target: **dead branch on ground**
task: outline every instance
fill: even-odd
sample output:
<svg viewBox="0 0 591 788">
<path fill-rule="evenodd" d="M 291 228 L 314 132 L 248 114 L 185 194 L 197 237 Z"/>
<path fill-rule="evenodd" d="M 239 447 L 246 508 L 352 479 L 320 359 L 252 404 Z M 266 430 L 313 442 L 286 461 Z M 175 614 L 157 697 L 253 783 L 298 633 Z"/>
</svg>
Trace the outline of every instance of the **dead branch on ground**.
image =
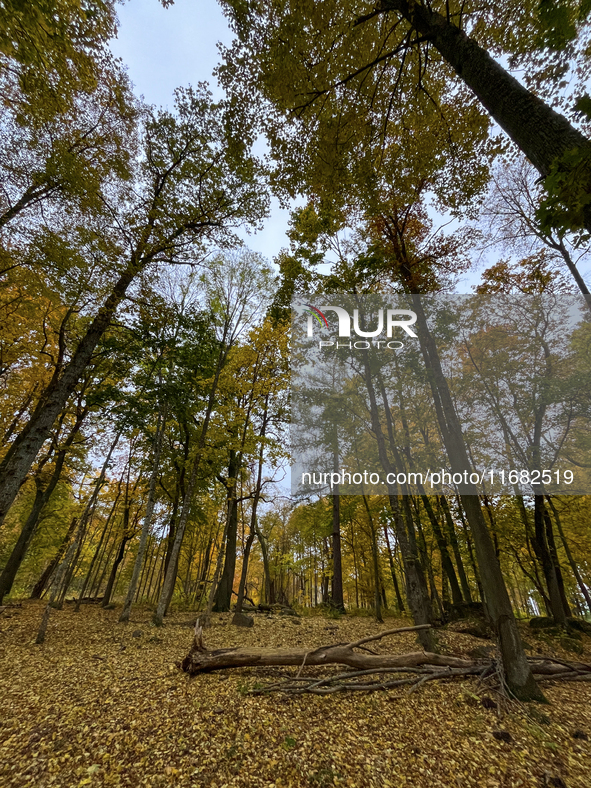
<svg viewBox="0 0 591 788">
<path fill-rule="evenodd" d="M 379 654 L 366 649 L 366 644 L 397 634 L 429 628 L 429 624 L 388 630 L 350 643 L 337 643 L 309 649 L 230 648 L 210 650 L 203 644 L 203 630 L 198 619 L 190 652 L 177 666 L 190 675 L 234 668 L 255 667 L 298 667 L 298 672 L 276 681 L 251 688 L 250 694 L 277 692 L 292 694 L 307 693 L 325 695 L 347 690 L 367 692 L 405 686 L 412 692 L 429 681 L 471 676 L 479 677 L 479 684 L 487 683 L 492 689 L 502 673 L 497 659 L 474 660 L 422 651 L 403 654 Z M 550 657 L 533 657 L 529 660 L 536 680 L 591 680 L 591 665 L 561 660 Z M 303 669 L 328 665 L 339 665 L 354 669 L 325 676 L 302 676 Z"/>
</svg>

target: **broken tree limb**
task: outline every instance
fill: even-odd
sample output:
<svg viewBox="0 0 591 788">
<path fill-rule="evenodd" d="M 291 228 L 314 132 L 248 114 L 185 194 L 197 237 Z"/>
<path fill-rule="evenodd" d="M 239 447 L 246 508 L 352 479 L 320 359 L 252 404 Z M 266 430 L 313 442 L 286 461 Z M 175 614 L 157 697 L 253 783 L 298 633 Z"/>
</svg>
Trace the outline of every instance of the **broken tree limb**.
<svg viewBox="0 0 591 788">
<path fill-rule="evenodd" d="M 410 693 L 429 681 L 471 676 L 479 678 L 478 687 L 484 682 L 500 683 L 498 662 L 494 659 L 473 660 L 421 651 L 404 654 L 380 654 L 369 651 L 364 645 L 392 635 L 429 628 L 429 624 L 388 630 L 353 642 L 332 644 L 308 649 L 229 648 L 208 650 L 203 643 L 203 630 L 198 619 L 191 649 L 183 661 L 176 665 L 190 675 L 234 668 L 253 667 L 296 667 L 298 672 L 262 686 L 254 687 L 248 693 L 283 692 L 289 694 L 309 693 L 323 695 L 345 690 L 365 691 L 386 690 L 407 685 Z M 591 681 L 591 665 L 579 662 L 570 662 L 546 656 L 529 658 L 533 674 L 542 680 Z M 324 676 L 301 676 L 304 668 L 341 664 L 354 670 L 334 673 Z"/>
<path fill-rule="evenodd" d="M 379 634 L 356 642 L 334 644 L 312 649 L 289 649 L 235 648 L 208 650 L 203 644 L 203 633 L 198 621 L 196 626 L 193 644 L 188 654 L 180 664 L 182 670 L 192 675 L 202 672 L 231 668 L 259 666 L 304 666 L 308 667 L 331 664 L 339 664 L 362 670 L 381 668 L 414 667 L 429 665 L 440 667 L 469 668 L 474 664 L 472 661 L 423 651 L 400 655 L 360 653 L 353 650 L 366 642 L 374 641 L 393 634 L 426 629 L 430 625 L 424 625 L 389 630 Z"/>
</svg>

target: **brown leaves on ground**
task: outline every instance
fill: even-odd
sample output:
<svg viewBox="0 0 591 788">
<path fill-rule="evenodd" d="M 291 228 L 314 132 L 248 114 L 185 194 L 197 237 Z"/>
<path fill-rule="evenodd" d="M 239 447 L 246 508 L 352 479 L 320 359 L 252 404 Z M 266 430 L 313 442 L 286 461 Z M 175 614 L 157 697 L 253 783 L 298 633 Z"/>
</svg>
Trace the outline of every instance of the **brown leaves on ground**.
<svg viewBox="0 0 591 788">
<path fill-rule="evenodd" d="M 135 610 L 130 625 L 117 624 L 118 610 L 104 611 L 87 605 L 76 615 L 70 606 L 52 613 L 45 645 L 33 644 L 44 604 L 25 603 L 22 608 L 7 608 L 0 616 L 0 786 L 9 787 L 154 786 L 317 788 L 321 786 L 448 788 L 540 788 L 547 785 L 591 788 L 591 742 L 581 734 L 591 735 L 591 682 L 543 685 L 552 705 L 498 711 L 497 704 L 478 700 L 473 682 L 426 685 L 412 696 L 399 692 L 315 697 L 247 696 L 243 690 L 280 672 L 251 669 L 189 677 L 173 667 L 191 645 L 193 619 L 189 613 L 174 614 L 160 630 L 151 626 L 149 610 Z M 346 617 L 339 620 L 257 616 L 252 630 L 232 628 L 228 614 L 216 616 L 206 635 L 207 647 L 252 646 L 314 646 L 357 639 L 408 622 L 390 619 L 382 626 L 366 618 Z M 466 635 L 446 631 L 439 636 L 442 648 L 462 655 L 475 647 L 477 641 Z M 415 636 L 409 633 L 376 645 L 376 650 L 404 653 L 416 648 Z M 526 631 L 531 653 L 550 653 L 549 644 Z M 587 637 L 584 654 L 576 658 L 589 661 L 591 654 Z M 572 655 L 554 648 L 554 655 L 572 659 Z"/>
</svg>

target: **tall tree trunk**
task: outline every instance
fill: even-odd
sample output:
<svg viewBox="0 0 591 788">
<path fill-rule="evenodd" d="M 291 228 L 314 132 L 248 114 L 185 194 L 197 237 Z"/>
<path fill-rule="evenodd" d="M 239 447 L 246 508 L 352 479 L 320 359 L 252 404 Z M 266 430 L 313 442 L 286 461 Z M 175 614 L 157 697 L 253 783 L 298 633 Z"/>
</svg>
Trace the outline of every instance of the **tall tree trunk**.
<svg viewBox="0 0 591 788">
<path fill-rule="evenodd" d="M 235 572 L 238 525 L 238 508 L 236 496 L 237 487 L 238 459 L 235 451 L 230 449 L 230 456 L 228 466 L 228 476 L 226 481 L 227 499 L 227 516 L 225 553 L 223 570 L 216 593 L 213 610 L 217 612 L 224 612 L 230 610 L 232 592 Z"/>
<path fill-rule="evenodd" d="M 109 576 L 106 588 L 103 596 L 102 605 L 103 608 L 110 604 L 111 595 L 112 593 L 118 568 L 124 556 L 126 546 L 130 538 L 129 534 L 124 534 L 121 539 L 118 551 Z"/>
<path fill-rule="evenodd" d="M 564 611 L 566 617 L 571 617 L 571 612 L 570 607 L 567 599 L 562 572 L 558 557 L 551 518 L 545 505 L 542 498 L 544 522 L 547 542 L 550 555 L 555 571 L 558 588 Z"/>
<path fill-rule="evenodd" d="M 469 483 L 461 486 L 460 496 L 462 505 L 473 535 L 487 609 L 498 637 L 508 688 L 518 699 L 545 699 L 536 683 L 527 660 L 507 590 L 491 537 L 484 519 L 476 486 Z M 437 348 L 428 326 L 422 304 L 421 296 L 415 295 L 411 297 L 417 317 L 418 335 L 443 440 L 453 473 L 471 473 L 471 469 L 459 419 L 456 413 L 446 379 L 443 373 Z"/>
<path fill-rule="evenodd" d="M 396 485 L 388 484 L 387 488 L 390 507 L 394 517 L 395 532 L 404 563 L 407 601 L 415 624 L 432 623 L 433 616 L 425 578 L 418 553 L 412 515 L 408 495 L 402 495 L 402 514 Z M 368 351 L 363 351 L 364 379 L 369 398 L 372 429 L 376 437 L 380 462 L 387 474 L 397 470 L 390 460 L 380 420 Z M 391 415 L 383 383 L 378 377 L 386 419 L 390 448 L 400 469 L 401 462 L 395 445 Z M 429 651 L 433 651 L 436 646 L 430 629 L 418 630 L 418 636 L 422 646 Z"/>
<path fill-rule="evenodd" d="M 405 612 L 404 603 L 402 599 L 396 573 L 394 560 L 390 542 L 387 524 L 384 523 L 383 527 L 388 553 L 389 563 L 392 580 L 397 601 L 398 611 L 401 614 Z"/>
<path fill-rule="evenodd" d="M 380 580 L 378 554 L 377 535 L 367 497 L 364 493 L 362 496 L 370 528 L 373 572 L 374 578 L 374 599 L 375 617 L 378 622 L 383 623 L 381 607 L 380 586 Z"/>
<path fill-rule="evenodd" d="M 63 557 L 75 531 L 78 523 L 78 518 L 74 517 L 71 521 L 69 528 L 54 557 L 49 563 L 42 573 L 39 579 L 35 585 L 31 593 L 31 599 L 40 599 L 48 583 L 54 572 L 62 560 Z"/>
<path fill-rule="evenodd" d="M 36 530 L 42 511 L 47 504 L 59 481 L 67 453 L 80 429 L 88 411 L 87 407 L 83 409 L 78 409 L 77 418 L 64 443 L 57 453 L 53 471 L 48 482 L 44 488 L 41 473 L 35 477 L 36 492 L 33 505 L 13 550 L 0 576 L 0 605 L 2 602 L 4 595 L 9 593 L 19 568 L 26 554 L 29 545 Z"/>
<path fill-rule="evenodd" d="M 251 549 L 256 533 L 257 514 L 262 488 L 262 476 L 264 456 L 264 445 L 262 440 L 259 453 L 257 473 L 251 513 L 249 533 L 243 553 L 243 561 L 236 605 L 236 612 L 241 613 L 245 593 L 249 559 Z M 265 437 L 268 418 L 268 407 L 269 395 L 267 394 L 265 400 L 265 404 L 262 419 L 260 434 L 261 438 Z"/>
<path fill-rule="evenodd" d="M 65 408 L 67 401 L 88 365 L 95 349 L 109 325 L 131 282 L 147 261 L 138 259 L 134 256 L 120 277 L 79 343 L 70 360 L 65 366 L 57 365 L 51 380 L 41 396 L 33 413 L 27 424 L 19 434 L 0 464 L 0 526 L 3 521 L 36 457 L 43 444 L 48 438 L 54 422 Z"/>
<path fill-rule="evenodd" d="M 579 571 L 578 567 L 573 557 L 567 540 L 563 531 L 560 518 L 551 496 L 546 496 L 553 514 L 564 549 L 571 569 L 583 596 L 586 602 L 590 614 L 591 612 L 591 597 Z"/>
<path fill-rule="evenodd" d="M 447 617 L 447 611 L 444 607 L 442 597 L 439 593 L 436 586 L 433 567 L 433 562 L 429 559 L 425 536 L 421 523 L 420 516 L 417 516 L 418 542 L 421 559 L 421 563 L 426 567 L 427 576 L 431 598 L 431 603 L 433 610 L 438 609 L 440 617 L 442 621 L 446 621 Z M 418 509 L 418 502 L 415 507 Z"/>
<path fill-rule="evenodd" d="M 432 507 L 428 496 L 423 494 L 421 500 L 428 515 L 431 526 L 436 539 L 441 558 L 442 566 L 443 570 L 449 581 L 452 595 L 452 603 L 459 606 L 464 601 L 453 564 L 449 555 L 447 542 L 436 515 Z"/>
<path fill-rule="evenodd" d="M 198 473 L 206 442 L 207 435 L 216 397 L 220 374 L 231 347 L 226 346 L 220 353 L 208 399 L 207 406 L 195 455 L 192 462 L 189 480 L 183 500 L 182 508 L 169 561 L 156 610 L 153 617 L 153 623 L 158 626 L 162 625 L 173 594 L 180 551 L 189 515 Z"/>
<path fill-rule="evenodd" d="M 156 434 L 154 440 L 154 455 L 149 485 L 148 496 L 139 544 L 132 575 L 123 608 L 119 618 L 119 622 L 128 622 L 144 559 L 149 531 L 151 525 L 155 500 L 156 481 L 158 477 L 160 461 L 167 415 L 167 406 L 165 402 L 159 410 Z"/>
<path fill-rule="evenodd" d="M 90 584 L 96 564 L 100 565 L 102 559 L 102 555 L 101 551 L 104 544 L 110 535 L 112 519 L 114 515 L 120 498 L 122 478 L 121 477 L 118 487 L 117 495 L 110 510 L 100 536 L 99 542 L 97 546 L 92 559 L 83 585 L 75 606 L 75 610 L 77 613 L 80 609 L 81 602 L 85 595 L 86 591 Z"/>
<path fill-rule="evenodd" d="M 555 566 L 548 547 L 546 529 L 544 519 L 543 495 L 534 495 L 534 536 L 532 543 L 537 557 L 540 563 L 546 584 L 552 616 L 558 625 L 565 626 L 566 622 L 566 614 L 560 592 Z"/>
<path fill-rule="evenodd" d="M 472 601 L 471 593 L 461 555 L 453 521 L 449 505 L 445 496 L 441 495 L 439 499 L 445 518 L 449 537 L 455 559 L 464 598 L 467 603 Z"/>
<path fill-rule="evenodd" d="M 407 601 L 415 624 L 432 623 L 433 615 L 430 601 L 415 539 L 415 548 L 411 549 L 404 517 L 401 511 L 400 502 L 396 491 L 389 489 L 389 503 L 394 519 L 395 531 L 403 562 Z M 418 638 L 425 650 L 432 651 L 436 649 L 431 630 L 418 630 Z M 403 504 L 408 503 L 408 496 L 402 496 Z M 414 531 L 411 515 L 410 524 Z M 408 511 L 405 517 L 408 521 Z"/>
<path fill-rule="evenodd" d="M 420 35 L 428 37 L 430 42 L 474 93 L 493 118 L 521 150 L 544 177 L 548 175 L 554 161 L 568 151 L 575 149 L 590 150 L 591 143 L 561 115 L 524 87 L 471 38 L 436 11 L 432 11 L 422 3 L 409 0 L 381 0 L 382 9 L 399 12 Z M 591 231 L 591 209 L 585 209 L 585 228 Z"/>
<path fill-rule="evenodd" d="M 466 541 L 470 562 L 478 590 L 478 594 L 481 601 L 484 602 L 484 595 L 477 564 L 474 555 L 471 536 L 465 520 L 464 514 L 459 496 L 456 494 L 456 503 L 458 508 L 458 512 L 463 531 Z"/>
<path fill-rule="evenodd" d="M 264 584 L 263 583 L 264 590 L 263 599 L 266 604 L 274 604 L 275 601 L 273 593 L 271 578 L 267 544 L 264 536 L 257 524 L 256 531 L 260 546 L 263 560 Z M 315 590 L 314 604 L 317 604 L 317 590 Z M 315 583 L 316 581 L 316 573 L 315 575 Z"/>
<path fill-rule="evenodd" d="M 331 536 L 332 542 L 333 569 L 332 584 L 332 604 L 337 610 L 345 611 L 343 593 L 342 560 L 342 555 L 340 521 L 340 497 L 339 484 L 333 486 L 332 503 L 332 532 Z M 333 446 L 333 469 L 335 473 L 339 473 L 339 458 L 337 424 L 334 425 Z"/>
</svg>

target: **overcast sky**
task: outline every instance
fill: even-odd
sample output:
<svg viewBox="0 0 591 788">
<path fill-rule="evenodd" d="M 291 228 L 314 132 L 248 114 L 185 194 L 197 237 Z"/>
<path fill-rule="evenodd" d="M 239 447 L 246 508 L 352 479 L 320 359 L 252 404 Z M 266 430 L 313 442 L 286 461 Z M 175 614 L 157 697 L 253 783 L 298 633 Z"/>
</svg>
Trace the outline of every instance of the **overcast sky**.
<svg viewBox="0 0 591 788">
<path fill-rule="evenodd" d="M 123 5 L 118 6 L 118 16 L 120 21 L 118 38 L 112 42 L 112 50 L 126 65 L 137 95 L 142 95 L 147 103 L 172 107 L 174 88 L 206 80 L 216 99 L 222 96 L 212 72 L 219 61 L 219 55 L 216 45 L 218 41 L 228 45 L 232 39 L 232 34 L 216 0 L 176 0 L 173 6 L 165 10 L 158 0 L 129 0 Z M 264 229 L 255 235 L 241 234 L 248 247 L 261 253 L 270 260 L 288 243 L 285 233 L 288 225 L 289 211 L 282 210 L 273 199 L 271 215 L 266 221 Z"/>
</svg>

